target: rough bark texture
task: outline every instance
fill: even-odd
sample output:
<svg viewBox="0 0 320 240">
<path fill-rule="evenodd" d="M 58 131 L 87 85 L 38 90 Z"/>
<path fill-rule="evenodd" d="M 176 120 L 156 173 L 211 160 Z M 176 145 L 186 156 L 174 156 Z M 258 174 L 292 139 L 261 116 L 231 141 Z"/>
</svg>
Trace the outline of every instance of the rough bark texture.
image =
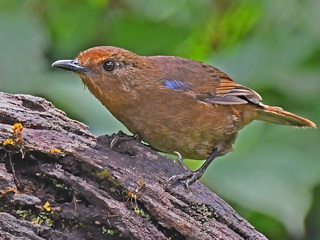
<svg viewBox="0 0 320 240">
<path fill-rule="evenodd" d="M 166 188 L 166 183 L 170 177 L 183 171 L 177 164 L 131 138 L 116 144 L 114 148 L 110 149 L 111 136 L 96 137 L 90 133 L 85 125 L 66 117 L 65 113 L 55 108 L 52 104 L 41 98 L 28 95 L 12 95 L 0 92 L 0 239 L 169 239 L 267 239 L 263 235 L 255 230 L 246 220 L 241 217 L 226 203 L 199 182 L 193 184 L 190 191 L 186 190 L 182 184 L 176 184 Z M 16 123 L 22 123 L 23 128 L 13 133 L 12 126 Z M 5 140 L 10 138 L 14 141 L 11 145 Z M 49 149 L 59 149 L 60 152 Z"/>
</svg>

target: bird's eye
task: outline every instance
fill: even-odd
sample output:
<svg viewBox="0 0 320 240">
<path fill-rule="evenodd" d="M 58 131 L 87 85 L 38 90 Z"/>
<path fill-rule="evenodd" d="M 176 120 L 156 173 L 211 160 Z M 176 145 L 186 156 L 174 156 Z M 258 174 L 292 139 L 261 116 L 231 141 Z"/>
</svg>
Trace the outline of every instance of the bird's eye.
<svg viewBox="0 0 320 240">
<path fill-rule="evenodd" d="M 115 62 L 111 61 L 107 61 L 103 64 L 103 68 L 107 71 L 113 71 L 114 70 L 116 65 Z"/>
</svg>

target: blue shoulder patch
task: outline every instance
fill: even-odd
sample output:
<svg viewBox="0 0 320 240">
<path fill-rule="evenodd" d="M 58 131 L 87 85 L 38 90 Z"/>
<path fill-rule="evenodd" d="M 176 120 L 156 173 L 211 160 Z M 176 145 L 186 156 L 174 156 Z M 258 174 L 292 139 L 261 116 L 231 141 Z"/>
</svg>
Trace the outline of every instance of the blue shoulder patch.
<svg viewBox="0 0 320 240">
<path fill-rule="evenodd" d="M 165 83 L 166 87 L 170 88 L 170 89 L 182 91 L 186 91 L 190 89 L 190 85 L 187 83 L 183 82 L 179 80 L 165 80 Z"/>
</svg>

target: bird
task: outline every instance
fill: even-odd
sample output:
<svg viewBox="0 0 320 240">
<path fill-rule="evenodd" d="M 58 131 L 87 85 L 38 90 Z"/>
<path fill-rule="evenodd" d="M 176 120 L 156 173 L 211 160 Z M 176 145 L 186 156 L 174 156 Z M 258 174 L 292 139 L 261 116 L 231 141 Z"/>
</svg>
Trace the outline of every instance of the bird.
<svg viewBox="0 0 320 240">
<path fill-rule="evenodd" d="M 302 128 L 316 128 L 316 124 L 307 119 L 284 110 L 280 107 L 263 104 L 261 96 L 256 92 L 248 87 L 238 84 L 229 76 L 217 68 L 201 62 L 174 56 L 141 56 L 122 48 L 111 46 L 96 46 L 81 52 L 75 59 L 55 61 L 51 66 L 76 73 L 94 96 L 132 133 L 158 151 L 171 154 L 178 153 L 179 157 L 198 160 L 206 160 L 202 166 L 196 171 L 189 170 L 181 174 L 173 176 L 169 179 L 169 182 L 183 181 L 187 189 L 194 182 L 200 178 L 213 160 L 233 150 L 233 145 L 240 129 L 255 120 L 259 120 Z"/>
</svg>

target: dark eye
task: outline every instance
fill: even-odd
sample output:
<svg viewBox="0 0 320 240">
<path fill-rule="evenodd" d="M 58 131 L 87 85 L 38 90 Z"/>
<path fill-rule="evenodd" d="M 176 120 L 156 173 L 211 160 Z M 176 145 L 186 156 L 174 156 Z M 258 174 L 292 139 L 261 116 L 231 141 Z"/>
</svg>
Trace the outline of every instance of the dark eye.
<svg viewBox="0 0 320 240">
<path fill-rule="evenodd" d="M 115 62 L 111 61 L 107 61 L 103 64 L 103 68 L 107 71 L 113 71 L 114 70 L 116 65 Z"/>
</svg>

